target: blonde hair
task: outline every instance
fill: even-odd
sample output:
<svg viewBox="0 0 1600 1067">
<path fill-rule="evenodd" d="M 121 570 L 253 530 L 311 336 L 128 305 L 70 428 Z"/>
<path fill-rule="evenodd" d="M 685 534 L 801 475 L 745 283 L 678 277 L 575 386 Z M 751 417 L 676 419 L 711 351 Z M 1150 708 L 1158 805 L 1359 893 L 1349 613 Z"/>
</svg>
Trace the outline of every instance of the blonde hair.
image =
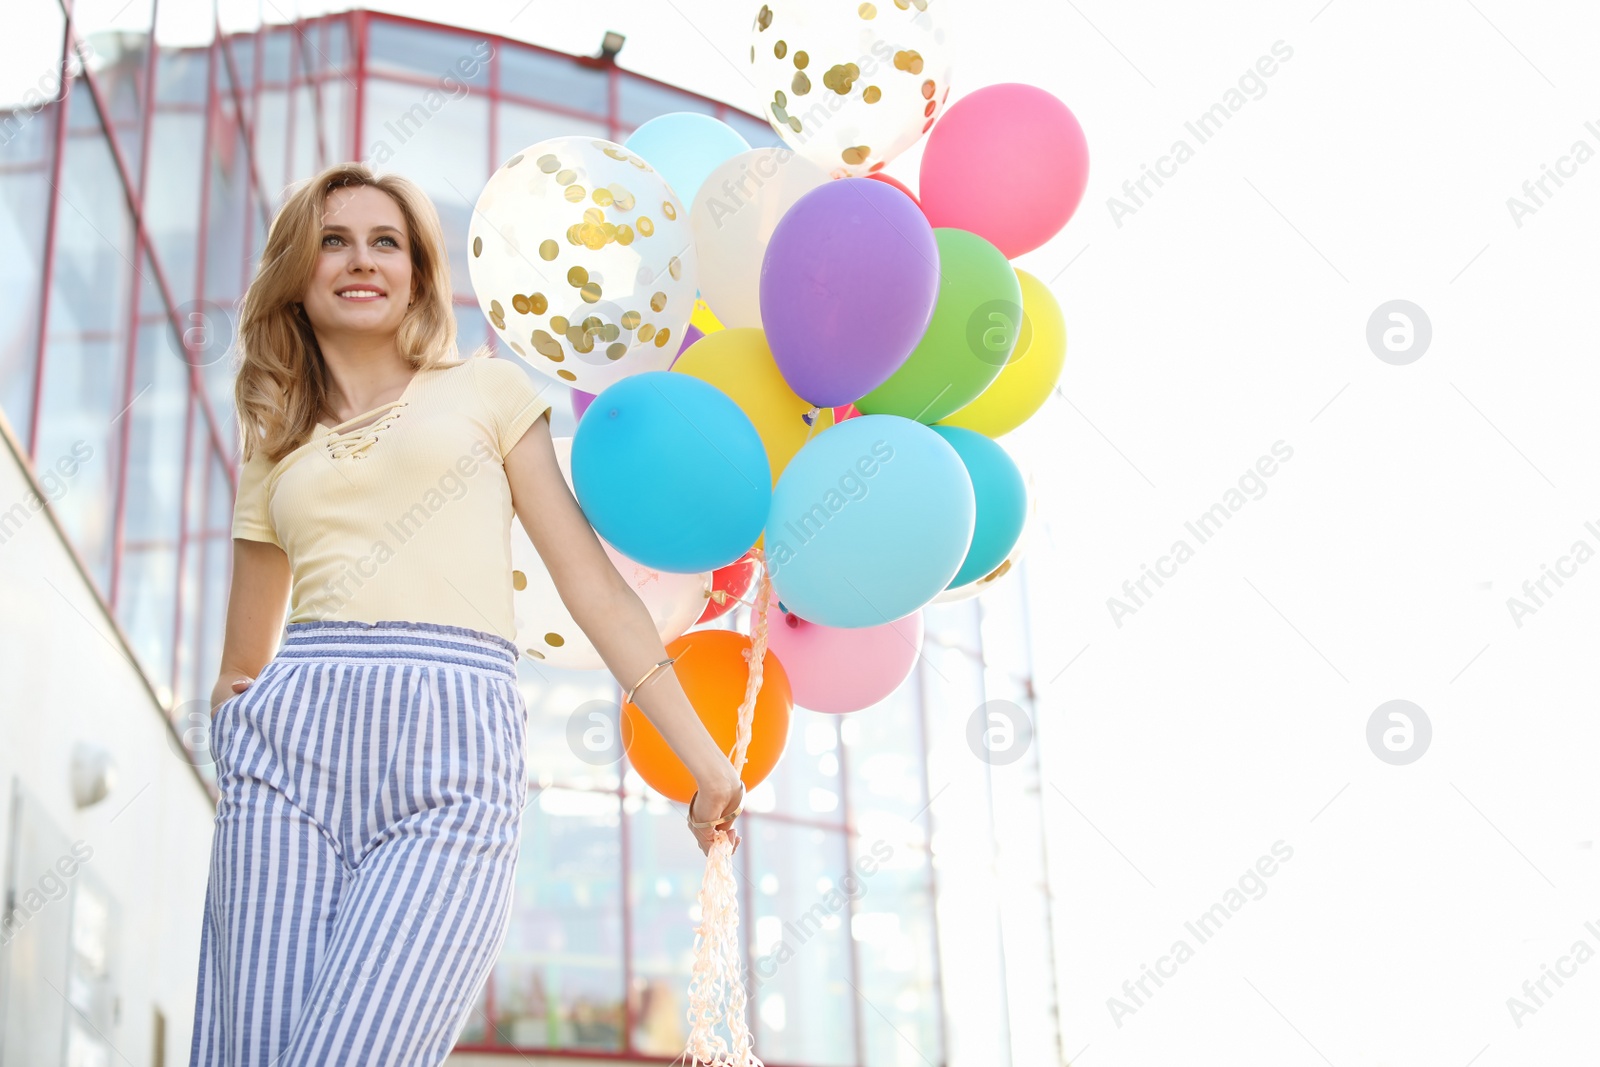
<svg viewBox="0 0 1600 1067">
<path fill-rule="evenodd" d="M 325 199 L 334 189 L 369 186 L 388 194 L 398 204 L 410 236 L 410 252 L 417 297 L 397 329 L 397 343 L 403 357 L 419 371 L 459 358 L 448 253 L 438 213 L 426 194 L 414 182 L 395 174 L 376 176 L 364 162 L 345 162 L 329 167 L 313 178 L 294 186 L 272 222 L 258 268 L 241 302 L 237 339 L 240 359 L 234 385 L 235 407 L 244 462 L 261 448 L 274 463 L 309 438 L 327 402 L 330 380 L 322 353 L 300 302 L 318 257 Z M 486 343 L 472 354 L 475 358 L 490 351 Z"/>
</svg>

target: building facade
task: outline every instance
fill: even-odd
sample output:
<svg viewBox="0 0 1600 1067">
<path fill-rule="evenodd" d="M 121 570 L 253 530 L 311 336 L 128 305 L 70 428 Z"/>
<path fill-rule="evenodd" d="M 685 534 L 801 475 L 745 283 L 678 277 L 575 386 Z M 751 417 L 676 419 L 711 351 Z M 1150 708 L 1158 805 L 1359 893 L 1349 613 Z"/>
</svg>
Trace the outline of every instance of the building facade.
<svg viewBox="0 0 1600 1067">
<path fill-rule="evenodd" d="M 164 721 L 171 788 L 208 799 L 182 803 L 185 880 L 158 902 L 115 901 L 125 929 L 145 909 L 165 907 L 181 936 L 163 992 L 101 967 L 120 1008 L 91 1027 L 76 1000 L 47 1019 L 28 1010 L 33 964 L 10 951 L 0 983 L 0 1067 L 59 1025 L 134 1062 L 186 1063 L 190 1004 L 182 1000 L 183 969 L 192 971 L 204 874 L 193 858 L 209 844 L 207 710 L 218 667 L 231 564 L 231 515 L 238 460 L 231 400 L 234 313 L 286 187 L 341 159 L 358 159 L 416 180 L 437 204 L 450 246 L 462 354 L 495 337 L 474 299 L 465 259 L 467 222 L 477 194 L 502 159 L 548 136 L 590 134 L 621 142 L 638 124 L 667 111 L 698 111 L 723 119 L 755 145 L 778 143 L 766 121 L 599 60 L 556 53 L 502 37 L 362 10 L 225 33 L 209 3 L 187 4 L 211 24 L 204 43 L 164 44 L 164 24 L 185 6 L 173 0 L 134 0 L 150 14 L 144 31 L 104 28 L 47 0 L 28 0 L 24 30 L 41 76 L 0 110 L 0 406 L 14 453 L 44 511 L 8 501 L 0 513 L 0 554 L 19 555 L 52 530 L 132 671 L 125 701 L 152 705 Z M 759 1055 L 772 1067 L 1062 1062 L 1036 744 L 1013 764 L 972 748 L 972 719 L 1034 712 L 1023 576 L 972 600 L 928 609 L 928 644 L 912 678 L 880 706 L 842 717 L 795 709 L 784 759 L 747 801 L 738 866 L 750 972 L 749 1019 Z M 529 794 L 512 931 L 458 1048 L 462 1063 L 538 1053 L 617 1063 L 670 1060 L 684 1049 L 687 984 L 702 858 L 687 839 L 680 812 L 619 763 L 595 767 L 568 743 L 568 719 L 587 703 L 619 695 L 606 672 L 563 672 L 524 658 L 518 670 L 529 710 Z M 54 847 L 21 846 L 38 825 L 70 842 L 85 816 L 62 801 L 22 801 L 39 769 L 17 763 L 7 836 L 8 888 L 27 887 Z M 61 947 L 36 923 L 37 953 L 74 952 L 73 919 L 63 918 Z M 106 910 L 83 879 L 67 917 Z M 14 626 L 12 644 L 67 640 Z M 18 585 L 5 598 L 25 606 L 49 593 Z M 554 433 L 572 433 L 570 406 L 556 403 Z M 747 631 L 747 608 L 719 623 Z M 0 729 L 27 711 L 14 705 L 0 712 Z M 120 1035 L 150 1049 L 125 1054 Z"/>
</svg>

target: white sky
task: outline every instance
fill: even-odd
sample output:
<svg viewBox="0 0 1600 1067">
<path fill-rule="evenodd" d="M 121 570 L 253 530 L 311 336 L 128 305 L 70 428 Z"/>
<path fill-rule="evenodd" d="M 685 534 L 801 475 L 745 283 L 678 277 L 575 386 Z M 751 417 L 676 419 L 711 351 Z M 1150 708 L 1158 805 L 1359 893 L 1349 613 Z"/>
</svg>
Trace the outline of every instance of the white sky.
<svg viewBox="0 0 1600 1067">
<path fill-rule="evenodd" d="M 1505 600 L 1581 539 L 1600 550 L 1600 498 L 1594 235 L 1600 231 L 1600 162 L 1586 161 L 1518 228 L 1506 201 L 1583 141 L 1600 150 L 1600 11 L 1574 1 L 1526 7 L 1499 0 L 1067 4 L 990 0 L 962 5 L 954 95 L 1004 79 L 1036 83 L 1065 100 L 1086 128 L 1093 165 L 1088 195 L 1063 234 L 1017 263 L 1053 283 L 1072 338 L 1061 392 L 1008 447 L 1035 470 L 1046 531 L 1033 556 L 1048 830 L 1060 907 L 1056 929 L 1068 1054 L 1082 1067 L 1216 1062 L 1454 1067 L 1575 1062 L 1600 1008 L 1600 958 L 1586 964 L 1518 1027 L 1505 1002 L 1582 939 L 1600 952 L 1600 859 L 1596 646 L 1600 561 L 1584 566 L 1517 628 Z M 744 51 L 753 3 L 632 0 L 580 5 L 453 0 L 453 19 L 564 50 L 591 53 L 607 28 L 628 34 L 622 65 L 754 110 L 754 92 L 730 58 Z M 1280 838 L 1295 857 L 1136 1014 L 1115 1026 L 1105 1006 Z M 1105 605 L 1281 439 L 1295 450 L 1255 499 L 1119 629 Z M 1384 765 L 1366 748 L 1365 723 L 1380 702 L 1415 700 L 1433 721 L 1432 748 L 1411 766 Z M 1433 323 L 1432 348 L 1408 367 L 1380 362 L 1364 340 L 1373 309 L 1398 297 L 1420 304 Z M 1214 139 L 1200 145 L 1184 125 L 1218 101 L 1280 39 L 1294 51 Z M 1182 137 L 1196 154 L 1119 227 L 1106 203 Z M 375 7 L 435 19 L 440 6 L 419 1 Z M 181 1 L 165 0 L 164 34 L 181 35 Z M 889 167 L 914 185 L 916 151 Z M 953 1064 L 1003 1061 L 968 1048 Z M 8 40 L 54 33 L 42 19 Z M 26 65 L 0 53 L 12 82 Z"/>
</svg>

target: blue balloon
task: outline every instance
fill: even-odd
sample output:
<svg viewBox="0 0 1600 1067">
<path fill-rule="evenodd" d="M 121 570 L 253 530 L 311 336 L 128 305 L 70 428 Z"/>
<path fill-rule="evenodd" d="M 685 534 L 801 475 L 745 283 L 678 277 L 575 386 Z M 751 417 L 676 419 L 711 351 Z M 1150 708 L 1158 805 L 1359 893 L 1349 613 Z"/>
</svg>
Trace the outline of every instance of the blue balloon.
<svg viewBox="0 0 1600 1067">
<path fill-rule="evenodd" d="M 976 505 L 976 519 L 973 539 L 965 560 L 948 587 L 955 588 L 984 577 L 1002 563 L 1021 536 L 1026 519 L 1027 498 L 1025 480 L 1006 450 L 992 438 L 965 427 L 929 426 L 953 447 L 965 465 L 974 490 Z"/>
<path fill-rule="evenodd" d="M 716 386 L 686 374 L 652 371 L 626 377 L 601 391 L 578 424 L 572 441 L 571 470 L 576 498 L 597 533 L 625 556 L 644 565 L 669 572 L 697 573 L 726 565 L 742 556 L 760 535 L 770 507 L 772 484 L 770 463 L 758 432 L 742 409 Z"/>
<path fill-rule="evenodd" d="M 974 490 L 961 457 L 942 435 L 916 421 L 888 413 L 854 417 L 822 432 L 805 444 L 784 469 L 773 492 L 764 543 L 774 594 L 795 615 L 826 626 L 854 629 L 898 620 L 925 605 L 948 586 L 966 558 L 974 534 L 976 505 Z"/>
<path fill-rule="evenodd" d="M 715 168 L 729 158 L 750 149 L 748 141 L 730 126 L 708 115 L 690 112 L 674 112 L 652 118 L 633 131 L 623 146 L 636 153 L 661 174 L 686 209 L 692 210 L 695 197 L 704 181 Z"/>
</svg>

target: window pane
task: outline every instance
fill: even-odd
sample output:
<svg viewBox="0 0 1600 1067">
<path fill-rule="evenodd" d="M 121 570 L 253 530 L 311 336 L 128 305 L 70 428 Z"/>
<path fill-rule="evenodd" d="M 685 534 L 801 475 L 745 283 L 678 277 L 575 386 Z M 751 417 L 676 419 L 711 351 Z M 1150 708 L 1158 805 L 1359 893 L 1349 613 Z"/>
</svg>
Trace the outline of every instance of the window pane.
<svg viewBox="0 0 1600 1067">
<path fill-rule="evenodd" d="M 268 191 L 276 191 L 292 177 L 287 171 L 288 117 L 288 91 L 283 88 L 265 88 L 260 91 L 255 106 L 256 157 L 264 186 Z"/>
<path fill-rule="evenodd" d="M 122 408 L 134 232 L 126 208 L 125 193 L 103 134 L 97 129 L 70 137 L 62 172 L 53 275 L 49 282 L 50 316 L 42 385 L 38 449 L 33 461 L 41 477 L 62 481 L 56 509 L 103 596 L 108 592 L 115 480 L 121 436 L 113 422 Z M 86 86 L 75 84 L 71 109 L 92 108 Z"/>
<path fill-rule="evenodd" d="M 500 65 L 500 92 L 535 101 L 549 101 L 570 109 L 591 113 L 602 126 L 601 136 L 606 136 L 604 124 L 608 112 L 608 75 L 604 70 L 581 65 L 568 58 L 508 44 L 498 51 L 496 58 Z"/>
<path fill-rule="evenodd" d="M 471 94 L 450 98 L 432 89 L 374 79 L 367 84 L 364 157 L 379 173 L 398 172 L 418 183 L 438 208 L 450 256 L 453 289 L 459 296 L 473 293 L 467 265 L 467 233 L 471 210 L 488 179 L 487 160 L 488 100 Z"/>
<path fill-rule="evenodd" d="M 527 707 L 538 712 L 529 716 L 527 731 L 529 765 L 541 785 L 556 784 L 601 789 L 615 789 L 621 769 L 620 761 L 596 765 L 578 757 L 567 732 L 573 716 L 581 717 L 587 729 L 601 724 L 588 718 L 588 712 L 605 712 L 604 729 L 617 729 L 615 716 L 620 694 L 608 671 L 564 671 L 522 656 L 519 662 L 520 683 Z M 610 737 L 598 739 L 609 744 Z M 620 742 L 614 749 L 620 752 Z"/>
<path fill-rule="evenodd" d="M 288 27 L 278 27 L 267 31 L 263 36 L 262 44 L 263 64 L 261 79 L 263 85 L 284 85 L 289 81 L 291 66 L 291 53 L 299 47 L 298 31 Z"/>
<path fill-rule="evenodd" d="M 238 118 L 225 69 L 218 68 L 218 103 L 215 113 L 215 124 L 210 134 L 210 156 L 205 166 L 210 186 L 204 230 L 206 243 L 205 296 L 216 301 L 234 300 L 241 295 L 241 273 L 244 255 L 249 158 L 247 154 L 244 129 Z"/>
<path fill-rule="evenodd" d="M 763 812 L 775 811 L 791 817 L 808 819 L 843 826 L 844 814 L 841 804 L 838 717 L 796 707 L 791 713 L 788 738 L 781 758 L 770 776 L 748 794 L 749 810 Z"/>
<path fill-rule="evenodd" d="M 294 91 L 293 154 L 289 161 L 285 183 L 301 180 L 314 176 L 318 165 L 318 126 L 315 91 L 311 85 L 303 85 Z"/>
<path fill-rule="evenodd" d="M 856 844 L 854 861 L 862 886 L 851 928 L 857 947 L 860 996 L 872 1007 L 859 1013 L 864 1029 L 867 1063 L 879 1067 L 915 1067 L 919 1064 L 944 1062 L 941 1046 L 933 901 L 930 889 L 930 871 L 926 852 L 883 839 L 860 838 Z M 1043 926 L 1032 931 L 1036 941 Z"/>
<path fill-rule="evenodd" d="M 227 55 L 232 60 L 232 71 L 236 74 L 241 91 L 241 97 L 248 98 L 248 91 L 254 87 L 256 56 L 259 38 L 255 33 L 237 35 L 226 38 L 227 46 Z M 227 84 L 220 69 L 217 80 L 219 92 L 228 93 Z M 225 58 L 219 56 L 219 67 L 223 70 L 229 68 Z"/>
<path fill-rule="evenodd" d="M 26 442 L 31 434 L 44 248 L 58 103 L 48 101 L 59 88 L 59 61 L 64 21 L 58 8 L 50 8 L 14 27 L 27 54 L 39 57 L 37 73 L 18 70 L 0 72 L 0 96 L 10 110 L 0 115 L 0 137 L 4 143 L 5 168 L 0 168 L 0 284 L 8 298 L 0 302 L 0 402 L 20 439 Z"/>
<path fill-rule="evenodd" d="M 153 14 L 153 0 L 76 0 L 72 6 L 75 31 L 80 41 L 94 49 L 88 64 L 110 113 L 110 121 L 121 152 L 131 175 L 138 175 L 142 144 L 146 62 Z"/>
<path fill-rule="evenodd" d="M 851 898 L 860 896 L 864 883 L 851 869 L 845 853 L 845 835 L 840 831 L 814 829 L 755 817 L 743 831 L 754 883 L 751 947 L 756 988 L 753 1000 L 757 1046 L 765 1060 L 813 1065 L 854 1064 L 857 997 L 850 987 L 849 937 Z"/>
<path fill-rule="evenodd" d="M 618 91 L 618 124 L 628 131 L 659 115 L 674 112 L 695 112 L 715 116 L 717 109 L 716 103 L 623 72 L 619 80 Z"/>
<path fill-rule="evenodd" d="M 492 1026 L 486 1027 L 485 1043 L 526 1048 L 582 1048 L 615 1051 L 622 1049 L 623 1001 L 620 814 L 616 795 L 546 788 L 537 792 L 524 817 L 513 917 L 508 936 L 493 972 Z"/>
<path fill-rule="evenodd" d="M 925 814 L 929 799 L 924 782 L 922 731 L 918 706 L 917 680 L 913 674 L 884 700 L 866 710 L 843 717 L 839 726 L 848 751 L 849 789 L 853 820 L 858 832 L 870 839 L 881 837 L 895 844 L 926 844 Z"/>
<path fill-rule="evenodd" d="M 199 215 L 204 162 L 202 155 L 204 132 L 204 113 L 196 110 L 177 110 L 159 105 L 152 125 L 152 163 L 144 199 L 145 224 L 175 300 L 185 302 L 194 299 L 196 261 L 199 238 Z"/>
<path fill-rule="evenodd" d="M 502 102 L 497 106 L 497 147 L 502 162 L 518 152 L 541 141 L 554 137 L 585 134 L 609 139 L 609 127 L 602 121 L 588 121 L 537 108 Z"/>
<path fill-rule="evenodd" d="M 373 17 L 368 22 L 370 47 L 367 62 L 368 70 L 373 73 L 396 72 L 424 77 L 435 84 L 447 75 L 470 86 L 488 88 L 488 67 L 485 61 L 493 48 L 487 40 L 464 33 L 457 33 L 435 27 L 426 29 Z"/>
<path fill-rule="evenodd" d="M 688 980 L 692 969 L 695 924 L 699 921 L 698 894 L 706 863 L 684 824 L 683 806 L 671 804 L 654 793 L 648 797 L 630 796 L 623 806 L 629 820 L 631 872 L 627 890 L 631 919 L 631 945 L 634 985 L 630 992 L 634 1023 L 633 1039 L 638 1051 L 648 1055 L 676 1056 L 683 1051 L 688 1035 L 686 1017 Z"/>
</svg>

